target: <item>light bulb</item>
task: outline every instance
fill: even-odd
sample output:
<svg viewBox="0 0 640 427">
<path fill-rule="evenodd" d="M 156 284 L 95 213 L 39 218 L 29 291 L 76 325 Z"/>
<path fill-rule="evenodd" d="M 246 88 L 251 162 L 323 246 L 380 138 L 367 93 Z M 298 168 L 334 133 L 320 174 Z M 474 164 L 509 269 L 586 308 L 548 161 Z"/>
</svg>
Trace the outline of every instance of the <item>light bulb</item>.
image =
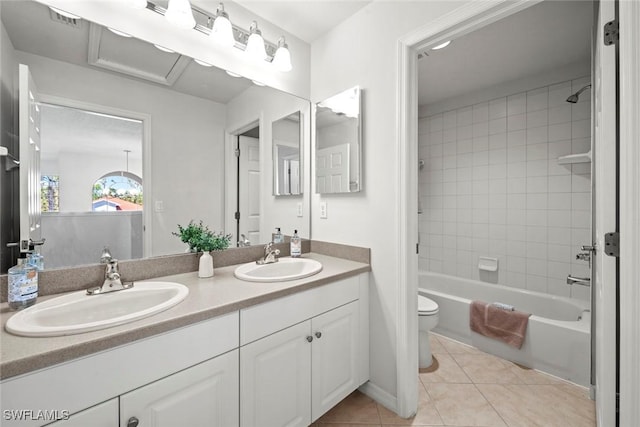
<svg viewBox="0 0 640 427">
<path fill-rule="evenodd" d="M 164 17 L 172 24 L 179 28 L 188 29 L 194 28 L 196 24 L 190 4 L 188 0 L 170 0 Z"/>
<path fill-rule="evenodd" d="M 195 62 L 202 66 L 207 67 L 212 67 L 213 65 L 198 59 L 194 59 Z"/>
<path fill-rule="evenodd" d="M 285 40 L 282 36 L 278 42 L 278 47 L 275 53 L 273 58 L 272 63 L 278 70 L 283 72 L 287 72 L 292 70 L 291 57 Z"/>
<path fill-rule="evenodd" d="M 124 32 L 110 27 L 107 27 L 109 31 L 110 31 L 115 34 L 122 37 L 128 38 L 133 37 L 127 33 Z"/>
<path fill-rule="evenodd" d="M 228 14 L 224 10 L 224 6 L 221 2 L 217 9 L 216 14 L 210 34 L 210 38 L 217 43 L 224 46 L 233 47 L 235 44 L 235 39 L 233 33 L 233 29 Z"/>
<path fill-rule="evenodd" d="M 227 70 L 225 70 L 227 74 L 233 77 L 238 78 L 242 77 L 241 75 Z"/>
<path fill-rule="evenodd" d="M 245 52 L 250 58 L 256 61 L 262 61 L 267 58 L 267 54 L 265 49 L 264 40 L 262 37 L 261 32 L 257 27 L 256 21 L 253 21 L 250 28 L 250 35 L 248 39 L 246 47 Z"/>
</svg>

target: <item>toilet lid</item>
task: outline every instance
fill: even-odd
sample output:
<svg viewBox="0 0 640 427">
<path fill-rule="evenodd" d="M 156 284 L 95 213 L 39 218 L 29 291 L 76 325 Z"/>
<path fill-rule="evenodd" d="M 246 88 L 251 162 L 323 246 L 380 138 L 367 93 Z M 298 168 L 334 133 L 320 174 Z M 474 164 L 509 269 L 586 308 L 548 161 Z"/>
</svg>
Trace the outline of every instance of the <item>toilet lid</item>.
<svg viewBox="0 0 640 427">
<path fill-rule="evenodd" d="M 434 314 L 438 312 L 438 304 L 434 301 L 428 298 L 418 294 L 418 308 L 419 314 Z"/>
</svg>

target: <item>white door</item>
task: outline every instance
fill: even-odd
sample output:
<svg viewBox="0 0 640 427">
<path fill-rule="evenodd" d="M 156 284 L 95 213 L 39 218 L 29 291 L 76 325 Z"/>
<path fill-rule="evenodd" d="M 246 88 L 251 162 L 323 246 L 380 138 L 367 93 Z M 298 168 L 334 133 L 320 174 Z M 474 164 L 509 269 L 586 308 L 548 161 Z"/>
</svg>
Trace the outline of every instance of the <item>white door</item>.
<svg viewBox="0 0 640 427">
<path fill-rule="evenodd" d="M 239 201 L 240 223 L 240 234 L 244 234 L 249 240 L 252 245 L 260 244 L 260 183 L 261 185 L 260 164 L 259 139 L 240 135 L 239 140 L 240 157 L 239 168 Z"/>
<path fill-rule="evenodd" d="M 343 399 L 359 386 L 358 381 L 359 313 L 357 300 L 312 319 L 313 344 L 312 351 L 312 421 L 314 421 Z"/>
<path fill-rule="evenodd" d="M 316 193 L 337 193 L 349 191 L 349 144 L 343 144 L 316 150 Z"/>
<path fill-rule="evenodd" d="M 47 427 L 85 427 L 89 426 L 94 427 L 112 427 L 118 425 L 119 409 L 118 398 L 114 398 L 110 400 L 94 406 L 83 411 L 71 415 L 68 419 L 55 422 L 51 424 L 47 424 Z"/>
<path fill-rule="evenodd" d="M 239 425 L 239 407 L 238 350 L 234 350 L 130 392 L 120 397 L 120 426 L 126 426 L 138 419 L 138 426 L 154 426 L 158 427 L 181 426 L 233 427 Z"/>
<path fill-rule="evenodd" d="M 308 341 L 310 335 L 310 322 L 306 321 L 244 346 L 240 351 L 241 384 L 240 389 L 241 413 L 240 418 L 242 427 L 307 427 L 311 422 L 311 351 L 312 343 Z"/>
<path fill-rule="evenodd" d="M 616 259 L 605 254 L 604 237 L 606 233 L 616 231 L 616 122 L 616 77 L 615 46 L 605 46 L 603 42 L 603 28 L 605 23 L 615 19 L 614 1 L 600 1 L 595 53 L 594 100 L 594 119 L 595 127 L 593 175 L 594 179 L 594 224 L 594 239 L 596 246 L 593 269 L 593 301 L 595 321 L 595 365 L 596 409 L 598 426 L 614 426 L 616 415 L 616 316 Z"/>
<path fill-rule="evenodd" d="M 40 112 L 38 91 L 27 65 L 19 64 L 19 106 L 20 162 L 20 250 L 25 253 L 28 249 L 28 243 L 30 239 L 35 241 L 40 240 L 41 235 L 40 174 Z"/>
<path fill-rule="evenodd" d="M 287 159 L 284 160 L 285 176 L 285 194 L 289 194 L 294 195 L 300 194 L 300 164 L 299 160 Z"/>
</svg>

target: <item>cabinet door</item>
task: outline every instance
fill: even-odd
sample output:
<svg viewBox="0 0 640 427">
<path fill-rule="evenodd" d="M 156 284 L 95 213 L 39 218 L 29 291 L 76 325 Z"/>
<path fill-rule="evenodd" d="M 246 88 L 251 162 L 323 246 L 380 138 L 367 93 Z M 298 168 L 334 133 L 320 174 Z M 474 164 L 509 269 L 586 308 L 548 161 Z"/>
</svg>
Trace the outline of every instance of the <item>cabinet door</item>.
<svg viewBox="0 0 640 427">
<path fill-rule="evenodd" d="M 312 331 L 314 339 L 312 349 L 312 413 L 314 421 L 353 391 L 360 385 L 358 379 L 359 318 L 358 311 L 359 307 L 357 301 L 355 301 L 325 313 L 312 319 Z"/>
<path fill-rule="evenodd" d="M 186 426 L 230 427 L 239 425 L 238 378 L 238 350 L 234 350 L 169 376 L 121 396 L 120 426 L 126 426 L 137 419 L 140 426 L 155 426 L 159 427 Z"/>
<path fill-rule="evenodd" d="M 281 427 L 308 426 L 311 422 L 311 377 L 310 366 L 311 362 L 310 321 L 305 321 L 240 348 L 241 384 L 241 414 L 240 418 L 242 427 Z"/>
<path fill-rule="evenodd" d="M 47 427 L 85 427 L 89 426 L 94 427 L 112 427 L 118 425 L 118 399 L 115 398 L 97 405 L 72 415 L 68 419 L 55 422 L 47 425 Z"/>
</svg>

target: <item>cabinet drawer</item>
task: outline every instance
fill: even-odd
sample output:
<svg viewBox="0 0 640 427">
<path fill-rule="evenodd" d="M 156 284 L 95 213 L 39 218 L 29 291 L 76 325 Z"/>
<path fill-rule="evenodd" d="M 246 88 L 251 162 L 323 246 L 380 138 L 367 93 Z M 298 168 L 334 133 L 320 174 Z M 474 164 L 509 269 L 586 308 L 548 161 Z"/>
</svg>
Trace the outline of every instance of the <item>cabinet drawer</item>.
<svg viewBox="0 0 640 427">
<path fill-rule="evenodd" d="M 319 315 L 336 307 L 359 299 L 359 276 L 352 277 L 306 291 L 244 309 L 240 311 L 240 345 L 244 345 L 295 324 Z"/>
</svg>

